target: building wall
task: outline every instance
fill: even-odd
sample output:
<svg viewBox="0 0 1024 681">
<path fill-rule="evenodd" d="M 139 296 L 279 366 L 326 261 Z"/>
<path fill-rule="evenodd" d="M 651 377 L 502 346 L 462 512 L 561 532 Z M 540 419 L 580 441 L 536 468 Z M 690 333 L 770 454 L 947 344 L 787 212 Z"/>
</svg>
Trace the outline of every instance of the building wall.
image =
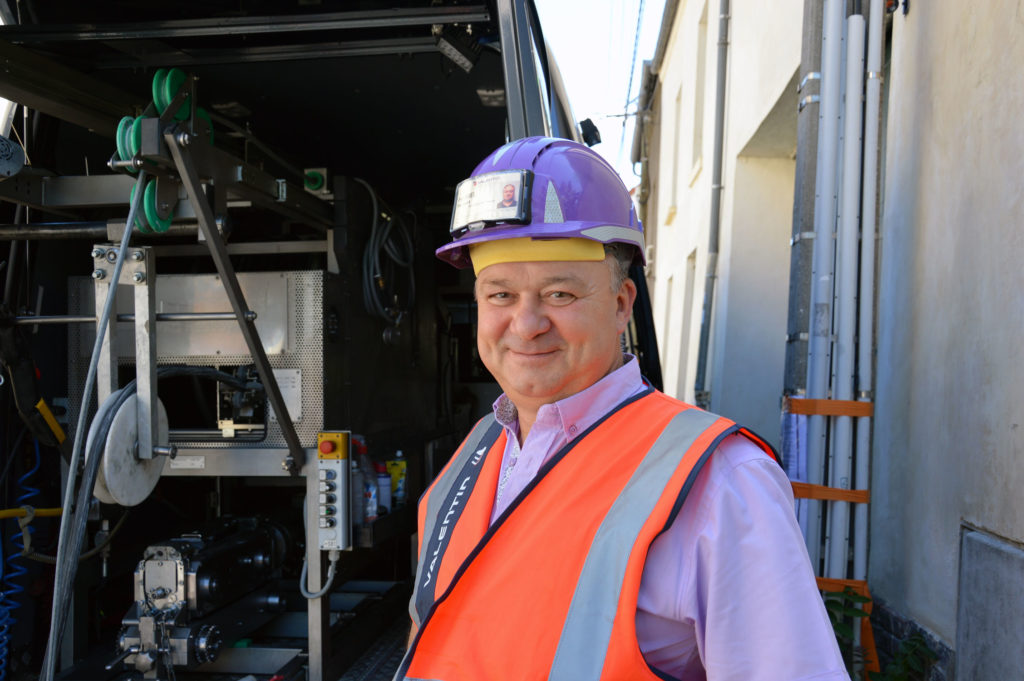
<svg viewBox="0 0 1024 681">
<path fill-rule="evenodd" d="M 1024 193 L 1019 189 L 1024 172 L 1024 89 L 1019 86 L 1024 68 L 1024 6 L 1017 0 L 971 3 L 939 0 L 910 4 L 909 14 L 895 13 L 893 21 L 878 295 L 876 416 L 873 452 L 870 579 L 873 591 L 895 609 L 923 624 L 951 646 L 957 641 L 959 584 L 961 543 L 965 528 L 974 527 L 1008 545 L 1024 541 L 1024 426 L 1024 344 Z M 1023 632 L 1022 608 L 1015 607 L 1003 630 Z M 1024 570 L 1017 570 L 1016 599 L 1024 602 Z M 962 612 L 959 626 L 983 613 Z M 985 570 L 972 566 L 969 574 L 984 580 Z"/>
<path fill-rule="evenodd" d="M 798 1 L 737 0 L 731 3 L 719 259 L 708 366 L 713 409 L 739 419 L 778 444 L 778 402 L 782 386 L 788 269 L 788 245 L 792 207 L 792 152 L 795 145 L 796 95 L 792 82 L 799 62 L 802 3 Z M 680 3 L 659 73 L 657 120 L 660 162 L 650 175 L 658 187 L 656 204 L 648 206 L 648 230 L 656 233 L 653 300 L 667 392 L 692 403 L 707 266 L 719 24 L 719 0 L 689 0 Z M 768 137 L 780 124 L 793 143 L 751 147 L 755 140 Z"/>
</svg>

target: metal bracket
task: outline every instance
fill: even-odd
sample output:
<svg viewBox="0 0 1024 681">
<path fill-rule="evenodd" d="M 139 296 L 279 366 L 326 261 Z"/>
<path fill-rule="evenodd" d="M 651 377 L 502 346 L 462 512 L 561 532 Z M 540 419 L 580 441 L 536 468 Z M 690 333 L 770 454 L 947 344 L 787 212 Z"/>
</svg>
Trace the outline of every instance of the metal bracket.
<svg viewBox="0 0 1024 681">
<path fill-rule="evenodd" d="M 800 241 L 809 239 L 812 240 L 815 238 L 816 234 L 812 231 L 805 231 L 797 234 L 791 238 L 789 243 L 791 247 Z"/>
<path fill-rule="evenodd" d="M 113 266 L 117 259 L 120 245 L 94 245 L 92 252 L 95 268 L 93 273 L 97 315 L 111 287 L 122 285 L 132 286 L 134 294 L 134 318 L 136 359 L 138 458 L 145 460 L 154 458 L 153 449 L 157 442 L 156 332 L 156 315 L 154 286 L 156 273 L 154 252 L 148 247 L 135 247 L 128 253 L 118 281 L 112 281 Z M 98 404 L 102 404 L 118 386 L 117 375 L 117 312 L 115 304 L 104 335 L 99 365 L 97 386 Z"/>
<path fill-rule="evenodd" d="M 806 74 L 799 84 L 797 90 L 798 95 L 804 89 L 811 80 L 821 80 L 821 73 L 819 72 L 813 71 Z"/>
<path fill-rule="evenodd" d="M 820 95 L 816 94 L 812 94 L 814 95 L 809 95 L 800 100 L 798 106 L 798 113 L 803 111 L 803 109 L 813 103 L 820 103 Z"/>
<path fill-rule="evenodd" d="M 178 134 L 180 126 L 165 133 L 164 137 L 196 214 L 199 227 L 221 279 L 242 333 L 266 390 L 269 401 L 276 414 L 290 453 L 281 464 L 292 475 L 297 475 L 305 460 L 305 453 L 300 443 L 254 322 L 249 319 L 249 310 L 236 276 L 225 244 L 217 227 L 215 218 L 204 193 L 201 182 L 191 155 L 191 148 L 178 145 Z"/>
</svg>

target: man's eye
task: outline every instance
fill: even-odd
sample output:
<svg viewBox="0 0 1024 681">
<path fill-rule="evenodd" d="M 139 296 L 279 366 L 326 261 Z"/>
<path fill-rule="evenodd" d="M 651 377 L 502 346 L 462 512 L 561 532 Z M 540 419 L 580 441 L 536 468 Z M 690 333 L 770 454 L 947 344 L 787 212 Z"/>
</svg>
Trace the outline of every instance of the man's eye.
<svg viewBox="0 0 1024 681">
<path fill-rule="evenodd" d="M 562 291 L 554 291 L 548 294 L 548 298 L 555 303 L 562 304 L 570 302 L 575 299 L 574 295 L 568 292 Z"/>
<path fill-rule="evenodd" d="M 494 302 L 505 302 L 511 300 L 511 294 L 507 292 L 496 292 L 488 294 L 488 299 Z"/>
</svg>

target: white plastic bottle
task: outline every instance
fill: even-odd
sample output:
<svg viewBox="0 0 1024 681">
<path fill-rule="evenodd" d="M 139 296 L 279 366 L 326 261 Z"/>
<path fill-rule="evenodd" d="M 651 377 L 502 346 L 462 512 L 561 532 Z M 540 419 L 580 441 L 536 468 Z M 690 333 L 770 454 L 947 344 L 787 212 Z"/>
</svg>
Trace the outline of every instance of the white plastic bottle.
<svg viewBox="0 0 1024 681">
<path fill-rule="evenodd" d="M 365 504 L 363 496 L 364 486 L 364 482 L 363 473 L 356 459 L 352 458 L 350 462 L 351 466 L 350 471 L 350 510 L 352 521 L 352 525 L 355 529 L 363 525 L 365 514 Z"/>
</svg>

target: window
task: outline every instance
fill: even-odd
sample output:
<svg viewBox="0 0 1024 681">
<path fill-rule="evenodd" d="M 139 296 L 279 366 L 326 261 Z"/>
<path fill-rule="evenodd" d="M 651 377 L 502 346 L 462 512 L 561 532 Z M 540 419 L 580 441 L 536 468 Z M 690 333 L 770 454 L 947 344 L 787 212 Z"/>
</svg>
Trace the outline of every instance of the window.
<svg viewBox="0 0 1024 681">
<path fill-rule="evenodd" d="M 692 163 L 694 176 L 698 172 L 701 164 L 704 131 L 703 124 L 705 81 L 707 42 L 707 3 L 705 1 L 698 27 L 695 80 L 692 152 Z"/>
</svg>

